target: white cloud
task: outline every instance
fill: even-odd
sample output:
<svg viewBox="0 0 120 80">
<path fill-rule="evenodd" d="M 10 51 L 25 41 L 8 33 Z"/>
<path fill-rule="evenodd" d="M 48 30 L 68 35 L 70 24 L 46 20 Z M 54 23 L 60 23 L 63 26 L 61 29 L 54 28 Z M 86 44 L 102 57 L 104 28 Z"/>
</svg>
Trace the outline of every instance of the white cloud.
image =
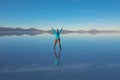
<svg viewBox="0 0 120 80">
<path fill-rule="evenodd" d="M 49 24 L 62 24 L 64 22 L 52 21 L 38 21 L 38 23 Z"/>
<path fill-rule="evenodd" d="M 24 66 L 19 68 L 11 67 L 5 67 L 0 69 L 0 74 L 7 73 L 11 73 L 24 72 L 28 72 L 41 71 L 51 71 L 57 69 L 54 67 L 50 66 L 46 66 L 34 65 L 36 66 L 32 65 L 30 66 L 26 66 L 28 67 Z M 64 68 L 72 69 L 70 68 L 75 69 L 82 69 L 80 70 L 85 69 L 92 66 L 92 64 L 85 63 L 81 64 L 83 63 L 79 64 L 67 65 L 65 65 Z M 62 66 L 61 65 L 61 67 L 62 67 Z"/>
<path fill-rule="evenodd" d="M 23 72 L 27 72 L 40 71 L 50 71 L 54 69 L 55 68 L 49 67 L 41 67 L 37 66 L 35 67 L 23 67 L 19 68 L 9 67 L 0 69 L 0 73 L 10 73 Z"/>
<path fill-rule="evenodd" d="M 96 19 L 96 21 L 100 22 L 104 22 L 108 20 L 104 19 L 100 18 L 102 19 Z"/>
<path fill-rule="evenodd" d="M 119 67 L 120 69 L 120 63 L 106 63 L 106 66 L 113 68 Z"/>
<path fill-rule="evenodd" d="M 37 65 L 25 66 L 17 68 L 13 67 L 8 67 L 0 68 L 0 74 L 9 73 L 14 73 L 23 72 L 27 72 L 42 71 L 51 71 L 56 70 L 56 68 L 52 66 L 40 66 L 39 64 Z M 95 68 L 99 69 L 103 68 L 101 69 L 114 68 L 120 68 L 120 63 L 109 63 L 97 64 L 83 63 L 72 63 L 74 64 L 69 64 L 71 65 L 67 64 L 63 66 L 61 66 L 63 70 L 64 69 L 74 69 L 83 70 L 90 69 L 94 67 Z"/>
</svg>

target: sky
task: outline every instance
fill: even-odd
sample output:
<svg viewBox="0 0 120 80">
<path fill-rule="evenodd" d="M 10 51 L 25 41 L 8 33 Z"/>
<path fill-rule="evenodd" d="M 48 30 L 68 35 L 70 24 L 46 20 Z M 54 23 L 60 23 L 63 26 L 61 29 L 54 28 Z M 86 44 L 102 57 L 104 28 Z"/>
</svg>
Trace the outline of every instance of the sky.
<svg viewBox="0 0 120 80">
<path fill-rule="evenodd" d="M 40 28 L 50 28 L 52 27 L 59 28 L 63 26 L 64 28 L 73 29 L 91 29 L 95 28 L 102 29 L 120 29 L 120 1 L 118 0 L 0 0 L 0 26 L 5 27 L 18 27 L 27 28 L 31 27 Z"/>
</svg>

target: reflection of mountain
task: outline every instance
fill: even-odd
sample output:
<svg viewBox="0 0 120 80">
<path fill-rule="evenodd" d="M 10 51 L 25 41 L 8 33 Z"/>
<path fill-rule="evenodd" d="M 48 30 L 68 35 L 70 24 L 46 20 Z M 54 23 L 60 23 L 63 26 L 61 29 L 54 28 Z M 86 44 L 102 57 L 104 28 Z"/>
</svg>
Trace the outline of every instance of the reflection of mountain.
<svg viewBox="0 0 120 80">
<path fill-rule="evenodd" d="M 17 35 L 24 35 L 22 34 L 34 35 L 39 34 L 46 33 L 46 31 L 40 30 L 33 28 L 26 29 L 18 28 L 12 28 L 6 27 L 8 28 L 0 27 L 0 36 L 4 36 Z"/>
<path fill-rule="evenodd" d="M 38 29 L 32 28 L 27 29 L 19 28 L 14 28 L 4 27 L 0 27 L 0 36 L 4 36 L 17 35 L 24 35 L 22 34 L 33 35 L 47 33 L 51 34 L 51 30 L 46 31 Z M 92 29 L 90 30 L 79 30 L 75 31 L 71 30 L 63 30 L 62 34 L 66 34 L 75 33 L 81 34 L 85 33 L 92 34 L 105 33 L 120 33 L 120 30 L 115 31 L 117 30 L 100 30 Z"/>
</svg>

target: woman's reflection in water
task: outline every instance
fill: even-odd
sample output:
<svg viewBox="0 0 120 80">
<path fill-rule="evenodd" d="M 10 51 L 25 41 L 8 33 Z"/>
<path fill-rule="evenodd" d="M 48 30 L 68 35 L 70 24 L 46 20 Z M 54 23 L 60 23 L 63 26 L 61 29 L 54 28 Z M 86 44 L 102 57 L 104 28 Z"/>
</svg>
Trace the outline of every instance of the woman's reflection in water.
<svg viewBox="0 0 120 80">
<path fill-rule="evenodd" d="M 61 65 L 60 61 L 61 49 L 59 49 L 58 53 L 56 53 L 56 49 L 54 49 L 54 60 L 55 58 L 54 63 L 56 66 L 56 68 L 61 70 L 62 72 L 63 70 L 63 69 Z"/>
</svg>

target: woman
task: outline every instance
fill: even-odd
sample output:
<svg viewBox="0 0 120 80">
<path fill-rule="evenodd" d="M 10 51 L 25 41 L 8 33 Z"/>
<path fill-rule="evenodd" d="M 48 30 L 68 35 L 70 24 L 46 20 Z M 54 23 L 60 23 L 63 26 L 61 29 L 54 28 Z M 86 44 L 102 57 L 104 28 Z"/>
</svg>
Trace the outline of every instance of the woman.
<svg viewBox="0 0 120 80">
<path fill-rule="evenodd" d="M 57 41 L 60 49 L 61 49 L 60 36 L 61 31 L 62 33 L 63 28 L 63 26 L 60 30 L 58 29 L 56 30 L 52 28 L 52 32 L 53 32 L 55 36 L 54 45 L 54 50 L 56 46 Z"/>
</svg>

